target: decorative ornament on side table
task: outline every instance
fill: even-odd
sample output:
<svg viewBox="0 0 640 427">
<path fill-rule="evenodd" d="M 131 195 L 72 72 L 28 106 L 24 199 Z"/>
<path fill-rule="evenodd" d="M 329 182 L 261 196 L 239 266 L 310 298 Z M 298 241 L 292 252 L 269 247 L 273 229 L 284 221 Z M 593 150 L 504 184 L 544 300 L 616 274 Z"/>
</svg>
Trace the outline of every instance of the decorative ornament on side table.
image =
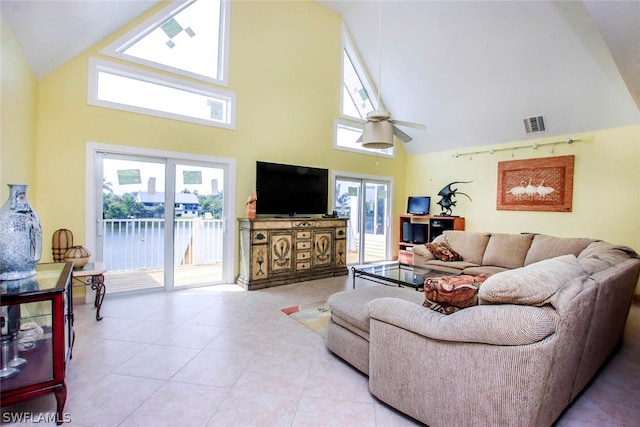
<svg viewBox="0 0 640 427">
<path fill-rule="evenodd" d="M 447 185 L 441 189 L 438 193 L 439 196 L 441 196 L 441 200 L 437 202 L 441 207 L 442 212 L 441 212 L 440 216 L 452 216 L 452 209 L 457 203 L 451 199 L 457 194 L 462 194 L 466 196 L 471 202 L 471 198 L 465 193 L 460 192 L 456 189 L 453 189 L 452 186 L 459 183 L 470 183 L 474 181 L 458 181 L 456 182 L 452 182 Z"/>
<path fill-rule="evenodd" d="M 52 246 L 53 262 L 63 262 L 66 253 L 70 248 L 74 246 L 73 239 L 73 234 L 70 230 L 66 229 L 58 229 L 53 233 L 52 242 Z"/>
<path fill-rule="evenodd" d="M 39 219 L 26 198 L 26 191 L 27 185 L 17 184 L 8 184 L 10 191 L 9 198 L 0 210 L 0 280 L 15 280 L 35 276 L 35 267 L 41 258 L 42 246 L 42 231 Z"/>
<path fill-rule="evenodd" d="M 89 251 L 80 245 L 75 245 L 70 248 L 65 254 L 64 261 L 74 261 L 73 269 L 76 270 L 82 269 L 88 262 L 91 255 Z"/>
</svg>

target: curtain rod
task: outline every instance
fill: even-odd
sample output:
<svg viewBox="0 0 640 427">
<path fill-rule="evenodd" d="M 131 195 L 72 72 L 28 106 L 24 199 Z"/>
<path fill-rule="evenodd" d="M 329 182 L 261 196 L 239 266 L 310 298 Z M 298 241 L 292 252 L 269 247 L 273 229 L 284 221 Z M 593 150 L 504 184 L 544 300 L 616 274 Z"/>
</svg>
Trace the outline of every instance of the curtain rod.
<svg viewBox="0 0 640 427">
<path fill-rule="evenodd" d="M 493 154 L 500 151 L 512 151 L 512 157 L 513 155 L 513 151 L 520 149 L 524 149 L 529 148 L 534 150 L 538 148 L 543 146 L 552 145 L 552 153 L 553 153 L 557 144 L 563 144 L 565 143 L 570 145 L 577 142 L 588 143 L 594 142 L 592 137 L 586 137 L 588 138 L 576 139 L 570 139 L 559 141 L 551 142 L 535 143 L 535 142 L 531 145 L 518 146 L 501 148 L 491 148 L 487 150 L 482 150 L 470 152 L 456 152 L 451 155 L 455 158 L 458 158 L 462 156 L 469 156 L 470 158 L 474 155 L 479 154 Z"/>
</svg>

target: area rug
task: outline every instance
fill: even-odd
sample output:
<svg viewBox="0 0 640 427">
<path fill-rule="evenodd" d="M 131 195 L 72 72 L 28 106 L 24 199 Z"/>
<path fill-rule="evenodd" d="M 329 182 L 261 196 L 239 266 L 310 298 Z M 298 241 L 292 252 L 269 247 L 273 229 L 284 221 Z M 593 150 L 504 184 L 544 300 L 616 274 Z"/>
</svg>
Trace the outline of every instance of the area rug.
<svg viewBox="0 0 640 427">
<path fill-rule="evenodd" d="M 331 314 L 330 309 L 325 301 L 314 303 L 282 308 L 281 311 L 292 319 L 296 321 L 325 338 L 326 338 L 326 327 Z"/>
</svg>

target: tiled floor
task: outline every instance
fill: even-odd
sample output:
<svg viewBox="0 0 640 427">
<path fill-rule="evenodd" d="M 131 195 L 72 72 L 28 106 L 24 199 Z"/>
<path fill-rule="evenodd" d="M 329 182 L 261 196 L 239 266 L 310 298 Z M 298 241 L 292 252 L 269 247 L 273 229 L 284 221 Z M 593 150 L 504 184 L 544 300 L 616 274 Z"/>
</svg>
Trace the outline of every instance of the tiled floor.
<svg viewBox="0 0 640 427">
<path fill-rule="evenodd" d="M 234 285 L 107 299 L 103 307 L 104 320 L 96 323 L 91 305 L 76 306 L 76 341 L 72 359 L 67 370 L 68 399 L 65 410 L 71 420 L 70 426 L 325 426 L 397 426 L 420 425 L 376 400 L 369 392 L 366 377 L 327 351 L 322 338 L 281 313 L 280 308 L 326 300 L 328 295 L 351 286 L 351 278 L 341 277 L 248 292 Z M 640 307 L 634 305 L 630 315 L 624 346 L 591 386 L 562 417 L 557 426 L 638 426 L 640 418 Z M 3 409 L 3 423 L 7 414 L 27 411 L 34 418 L 55 411 L 55 399 L 50 395 Z"/>
</svg>

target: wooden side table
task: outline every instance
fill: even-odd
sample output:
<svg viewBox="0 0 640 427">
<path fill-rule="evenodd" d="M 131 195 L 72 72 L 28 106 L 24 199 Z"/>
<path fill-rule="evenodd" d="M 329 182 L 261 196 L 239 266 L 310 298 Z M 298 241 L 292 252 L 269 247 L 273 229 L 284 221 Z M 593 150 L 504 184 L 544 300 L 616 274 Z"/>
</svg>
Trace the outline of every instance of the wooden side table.
<svg viewBox="0 0 640 427">
<path fill-rule="evenodd" d="M 103 318 L 100 314 L 101 307 L 106 293 L 106 286 L 104 282 L 104 273 L 107 271 L 103 262 L 87 263 L 82 269 L 74 269 L 72 272 L 72 277 L 74 282 L 74 286 L 91 286 L 91 289 L 95 291 L 95 299 L 94 304 L 97 310 L 96 313 L 96 320 L 99 321 Z"/>
</svg>

